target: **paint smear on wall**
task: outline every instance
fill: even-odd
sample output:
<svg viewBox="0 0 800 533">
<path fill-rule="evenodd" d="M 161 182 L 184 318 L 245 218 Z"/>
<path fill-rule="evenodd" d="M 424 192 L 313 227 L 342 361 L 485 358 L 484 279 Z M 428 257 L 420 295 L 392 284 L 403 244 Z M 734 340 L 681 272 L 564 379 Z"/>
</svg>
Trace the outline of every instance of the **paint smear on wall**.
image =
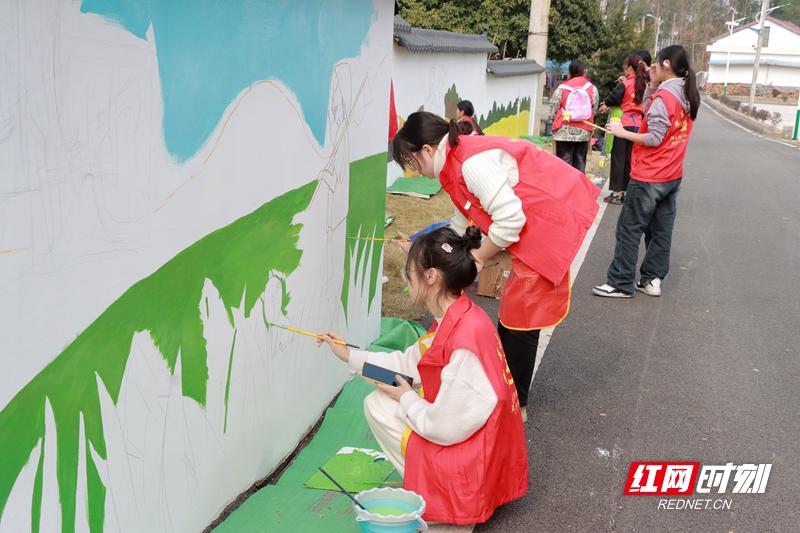
<svg viewBox="0 0 800 533">
<path fill-rule="evenodd" d="M 353 278 L 353 285 L 368 289 L 368 309 L 370 309 L 376 293 L 380 269 L 380 262 L 383 245 L 382 241 L 352 238 L 357 237 L 380 238 L 384 237 L 386 172 L 386 154 L 380 153 L 350 163 L 349 174 L 349 201 L 346 222 L 346 236 L 344 263 L 344 274 L 341 295 L 341 299 L 345 313 L 347 313 L 350 282 Z M 350 267 L 351 259 L 355 255 L 356 259 L 352 273 Z M 369 274 L 367 270 L 368 264 L 370 268 Z"/>
<path fill-rule="evenodd" d="M 197 152 L 212 133 L 226 109 L 239 93 L 256 81 L 270 79 L 280 80 L 291 90 L 300 103 L 304 117 L 318 142 L 324 145 L 330 82 L 335 64 L 345 58 L 357 56 L 376 13 L 371 0 L 260 0 L 238 1 L 198 0 L 183 2 L 172 0 L 81 0 L 81 12 L 102 15 L 116 22 L 132 34 L 144 40 L 151 26 L 155 42 L 164 108 L 163 127 L 167 151 L 180 162 L 187 160 Z"/>
<path fill-rule="evenodd" d="M 79 447 L 85 448 L 89 522 L 92 532 L 102 531 L 104 521 L 105 489 L 96 469 L 89 447 L 105 460 L 106 449 L 96 378 L 102 380 L 113 401 L 117 403 L 134 333 L 147 330 L 173 373 L 180 353 L 183 395 L 205 405 L 208 373 L 206 344 L 201 316 L 202 289 L 206 278 L 215 285 L 227 310 L 233 335 L 233 309 L 242 306 L 245 316 L 249 316 L 272 276 L 286 277 L 299 266 L 302 252 L 297 245 L 302 224 L 293 224 L 294 217 L 308 208 L 317 187 L 317 180 L 265 203 L 253 212 L 208 235 L 178 254 L 155 272 L 133 285 L 13 398 L 0 414 L 0 515 L 4 509 L 13 485 L 37 444 L 45 438 L 45 401 L 51 403 L 57 435 L 46 435 L 57 442 L 57 476 L 63 532 L 72 533 L 75 529 Z M 32 493 L 32 524 L 40 524 L 44 447 L 43 445 Z M 85 442 L 79 442 L 81 416 L 85 430 Z M 282 305 L 285 309 L 289 296 L 283 283 Z"/>
</svg>

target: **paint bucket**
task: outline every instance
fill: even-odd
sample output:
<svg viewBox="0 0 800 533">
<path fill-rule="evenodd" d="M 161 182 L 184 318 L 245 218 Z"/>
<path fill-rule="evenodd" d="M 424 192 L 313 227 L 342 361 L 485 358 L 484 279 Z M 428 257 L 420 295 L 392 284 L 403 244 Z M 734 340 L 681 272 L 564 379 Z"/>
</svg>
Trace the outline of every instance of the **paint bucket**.
<svg viewBox="0 0 800 533">
<path fill-rule="evenodd" d="M 423 498 L 414 492 L 398 488 L 383 487 L 363 491 L 356 495 L 357 500 L 368 510 L 366 511 L 354 505 L 356 520 L 359 524 L 361 533 L 411 533 L 427 530 L 427 525 L 422 518 L 425 508 L 425 502 Z"/>
</svg>

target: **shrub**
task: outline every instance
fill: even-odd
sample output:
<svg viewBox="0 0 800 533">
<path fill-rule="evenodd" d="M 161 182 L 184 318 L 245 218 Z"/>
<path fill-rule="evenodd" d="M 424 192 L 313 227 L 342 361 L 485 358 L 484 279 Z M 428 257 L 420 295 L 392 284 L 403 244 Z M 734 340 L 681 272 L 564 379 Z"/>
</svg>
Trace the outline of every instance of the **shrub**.
<svg viewBox="0 0 800 533">
<path fill-rule="evenodd" d="M 782 116 L 779 112 L 774 112 L 770 118 L 771 122 L 772 122 L 773 126 L 777 127 L 782 121 Z"/>
</svg>

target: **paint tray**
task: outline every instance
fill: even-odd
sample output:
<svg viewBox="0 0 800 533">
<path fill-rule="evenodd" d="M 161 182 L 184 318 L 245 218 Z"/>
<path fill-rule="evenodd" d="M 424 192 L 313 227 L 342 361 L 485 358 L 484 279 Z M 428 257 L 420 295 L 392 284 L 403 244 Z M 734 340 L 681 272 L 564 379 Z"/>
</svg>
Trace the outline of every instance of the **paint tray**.
<svg viewBox="0 0 800 533">
<path fill-rule="evenodd" d="M 377 451 L 364 448 L 343 447 L 322 467 L 347 490 L 354 493 L 380 486 L 394 469 L 393 465 L 388 460 L 385 455 Z M 337 491 L 337 487 L 318 470 L 311 477 L 304 485 L 309 488 Z"/>
</svg>

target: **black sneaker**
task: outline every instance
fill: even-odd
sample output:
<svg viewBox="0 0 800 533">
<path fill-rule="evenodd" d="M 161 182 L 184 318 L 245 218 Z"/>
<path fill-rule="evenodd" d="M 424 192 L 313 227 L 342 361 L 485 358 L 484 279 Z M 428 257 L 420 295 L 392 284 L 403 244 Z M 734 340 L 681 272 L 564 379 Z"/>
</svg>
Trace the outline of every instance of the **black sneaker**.
<svg viewBox="0 0 800 533">
<path fill-rule="evenodd" d="M 635 295 L 626 293 L 614 287 L 607 284 L 596 286 L 592 289 L 593 294 L 603 297 L 612 298 L 631 298 Z"/>
</svg>

